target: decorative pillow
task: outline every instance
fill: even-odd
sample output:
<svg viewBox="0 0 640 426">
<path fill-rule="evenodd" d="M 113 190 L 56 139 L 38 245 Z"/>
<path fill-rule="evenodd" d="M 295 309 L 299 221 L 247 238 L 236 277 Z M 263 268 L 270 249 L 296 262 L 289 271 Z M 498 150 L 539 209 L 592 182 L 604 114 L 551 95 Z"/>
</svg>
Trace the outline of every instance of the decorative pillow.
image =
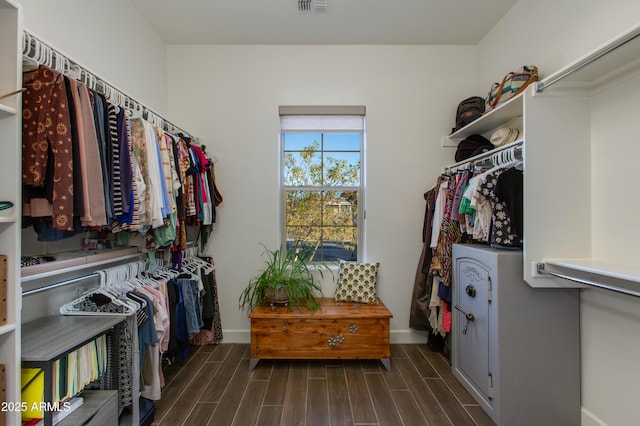
<svg viewBox="0 0 640 426">
<path fill-rule="evenodd" d="M 335 296 L 335 301 L 342 301 L 373 304 L 377 304 L 376 289 L 377 271 L 379 267 L 379 263 L 356 263 L 339 260 L 339 274 Z"/>
</svg>

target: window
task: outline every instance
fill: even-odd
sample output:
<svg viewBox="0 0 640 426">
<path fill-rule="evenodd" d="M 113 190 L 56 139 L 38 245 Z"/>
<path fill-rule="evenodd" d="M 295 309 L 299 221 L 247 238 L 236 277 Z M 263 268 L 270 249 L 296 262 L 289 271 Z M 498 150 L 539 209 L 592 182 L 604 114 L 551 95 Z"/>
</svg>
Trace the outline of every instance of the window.
<svg viewBox="0 0 640 426">
<path fill-rule="evenodd" d="M 282 231 L 287 250 L 300 243 L 312 249 L 312 261 L 358 260 L 358 248 L 362 239 L 363 207 L 363 161 L 364 133 L 364 107 L 281 107 L 281 165 Z"/>
</svg>

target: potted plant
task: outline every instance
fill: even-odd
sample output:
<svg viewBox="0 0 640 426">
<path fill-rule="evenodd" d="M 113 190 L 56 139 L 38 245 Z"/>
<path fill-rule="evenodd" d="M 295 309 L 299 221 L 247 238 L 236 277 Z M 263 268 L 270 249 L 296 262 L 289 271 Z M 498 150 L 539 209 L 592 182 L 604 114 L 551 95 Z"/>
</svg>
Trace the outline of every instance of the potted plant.
<svg viewBox="0 0 640 426">
<path fill-rule="evenodd" d="M 297 243 L 294 248 L 286 251 L 281 248 L 274 250 L 270 250 L 263 244 L 266 267 L 255 277 L 250 280 L 248 285 L 241 293 L 239 299 L 239 306 L 243 309 L 252 310 L 255 306 L 267 304 L 274 308 L 278 305 L 291 306 L 299 309 L 306 308 L 313 312 L 319 308 L 318 296 L 322 296 L 321 286 L 314 278 L 313 271 L 317 271 L 322 279 L 324 270 L 330 270 L 326 264 L 309 262 L 314 251 L 310 247 Z"/>
</svg>

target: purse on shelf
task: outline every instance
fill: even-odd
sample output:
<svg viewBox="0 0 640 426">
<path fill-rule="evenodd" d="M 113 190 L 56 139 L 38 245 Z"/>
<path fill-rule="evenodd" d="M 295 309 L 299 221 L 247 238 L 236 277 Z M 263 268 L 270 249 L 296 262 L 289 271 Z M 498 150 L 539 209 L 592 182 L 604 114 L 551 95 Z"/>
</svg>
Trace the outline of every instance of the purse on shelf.
<svg viewBox="0 0 640 426">
<path fill-rule="evenodd" d="M 532 83 L 539 80 L 537 67 L 532 65 L 524 65 L 515 72 L 511 72 L 504 76 L 501 83 L 493 83 L 486 98 L 485 107 L 486 111 L 488 112 L 522 92 Z"/>
</svg>

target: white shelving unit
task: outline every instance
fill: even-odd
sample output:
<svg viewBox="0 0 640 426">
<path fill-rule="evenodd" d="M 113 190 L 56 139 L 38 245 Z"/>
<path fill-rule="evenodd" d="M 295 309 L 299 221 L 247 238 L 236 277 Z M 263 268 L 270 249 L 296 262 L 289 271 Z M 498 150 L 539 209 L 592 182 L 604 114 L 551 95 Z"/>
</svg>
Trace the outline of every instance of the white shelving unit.
<svg viewBox="0 0 640 426">
<path fill-rule="evenodd" d="M 637 118 L 640 108 L 632 106 L 640 92 L 640 26 L 639 24 L 541 81 L 536 90 L 529 91 L 525 98 L 524 125 L 526 129 L 525 214 L 525 278 L 531 286 L 563 286 L 600 287 L 640 297 L 640 269 L 637 262 L 638 249 L 633 225 L 625 230 L 625 223 L 635 221 L 640 200 L 633 188 L 637 173 L 637 125 L 622 118 L 628 113 Z M 550 209 L 539 208 L 545 203 Z"/>
<path fill-rule="evenodd" d="M 21 148 L 20 136 L 21 132 L 21 95 L 17 94 L 0 99 L 0 145 L 2 153 L 0 157 L 0 200 L 13 202 L 14 207 L 0 211 L 0 253 L 7 256 L 6 280 L 7 292 L 7 323 L 0 327 L 0 362 L 5 368 L 5 400 L 9 402 L 20 402 L 20 329 L 21 315 L 20 260 Z M 10 0 L 0 0 L 0 96 L 13 92 L 20 88 L 22 83 L 21 61 L 22 19 L 20 6 Z M 20 412 L 2 412 L 6 425 L 15 425 L 20 423 Z"/>
<path fill-rule="evenodd" d="M 521 126 L 523 111 L 523 94 L 519 94 L 484 115 L 479 119 L 451 134 L 448 138 L 455 141 L 459 141 L 472 134 L 478 134 L 490 136 L 492 132 L 508 123 L 514 123 Z"/>
<path fill-rule="evenodd" d="M 104 334 L 113 333 L 116 325 L 126 320 L 126 316 L 117 315 L 77 316 L 65 316 L 60 315 L 41 318 L 24 324 L 24 335 L 22 353 L 22 362 L 27 367 L 44 369 L 44 393 L 43 400 L 48 402 L 53 401 L 53 362 L 66 356 L 71 352 L 93 341 L 98 337 Z M 83 425 L 87 424 L 102 425 L 108 425 L 117 424 L 117 391 L 110 392 L 106 391 L 87 391 L 84 395 L 89 398 L 90 403 L 83 405 L 66 418 L 63 424 L 72 425 Z M 117 370 L 118 360 L 117 351 L 111 351 L 113 383 L 118 384 L 118 374 Z M 43 422 L 45 426 L 52 424 L 53 413 L 45 410 Z M 110 411 L 101 416 L 101 422 L 96 419 L 90 423 L 86 422 L 99 411 Z M 117 341 L 117 334 L 113 339 Z"/>
<path fill-rule="evenodd" d="M 617 119 L 616 112 L 627 112 L 630 107 L 638 110 L 636 93 L 640 92 L 640 32 L 639 24 L 556 72 L 494 110 L 447 137 L 453 144 L 474 132 L 490 138 L 492 132 L 503 126 L 518 127 L 524 140 L 524 279 L 531 287 L 550 288 L 584 288 L 596 286 L 636 296 L 640 294 L 640 269 L 637 265 L 638 254 L 635 222 L 640 202 L 634 189 L 637 178 L 637 125 Z M 635 139 L 632 145 L 623 141 Z"/>
</svg>

